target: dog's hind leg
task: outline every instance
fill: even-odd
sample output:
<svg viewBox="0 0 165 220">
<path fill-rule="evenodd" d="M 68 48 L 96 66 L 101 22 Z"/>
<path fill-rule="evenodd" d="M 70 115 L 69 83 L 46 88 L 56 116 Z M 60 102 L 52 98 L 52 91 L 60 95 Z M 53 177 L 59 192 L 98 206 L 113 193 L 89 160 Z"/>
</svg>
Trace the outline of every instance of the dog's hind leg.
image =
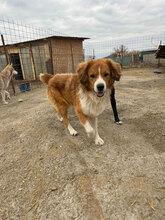
<svg viewBox="0 0 165 220">
<path fill-rule="evenodd" d="M 63 119 L 58 112 L 56 112 L 56 116 L 58 120 L 62 122 L 63 120 Z"/>
<path fill-rule="evenodd" d="M 68 129 L 70 134 L 74 136 L 76 136 L 78 133 L 71 125 L 68 120 L 67 115 L 68 106 L 65 104 L 61 106 L 58 106 L 58 111 L 60 114 L 64 123 Z"/>
<path fill-rule="evenodd" d="M 50 90 L 47 90 L 47 94 L 48 98 L 50 101 L 54 106 L 56 111 L 56 115 L 59 120 L 64 122 L 64 123 L 68 129 L 70 134 L 74 136 L 78 135 L 77 134 L 77 131 L 73 129 L 69 122 L 68 121 L 67 115 L 68 109 L 68 105 L 58 90 L 54 88 L 53 92 L 50 88 Z"/>
<path fill-rule="evenodd" d="M 11 100 L 9 99 L 11 99 L 10 94 L 8 91 L 5 91 L 5 93 L 7 97 L 7 99 Z"/>
<path fill-rule="evenodd" d="M 54 104 L 55 109 L 55 113 L 58 120 L 62 122 L 63 120 L 63 119 L 59 113 L 57 108 Z"/>
<path fill-rule="evenodd" d="M 9 103 L 5 101 L 5 90 L 2 90 L 1 93 L 2 97 L 2 101 L 4 104 L 8 104 Z"/>
</svg>

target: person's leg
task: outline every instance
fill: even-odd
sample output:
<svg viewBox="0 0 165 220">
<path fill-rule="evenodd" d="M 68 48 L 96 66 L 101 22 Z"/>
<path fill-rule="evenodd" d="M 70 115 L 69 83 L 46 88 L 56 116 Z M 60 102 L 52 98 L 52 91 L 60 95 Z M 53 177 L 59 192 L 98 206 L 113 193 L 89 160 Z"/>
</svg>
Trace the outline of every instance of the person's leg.
<svg viewBox="0 0 165 220">
<path fill-rule="evenodd" d="M 113 88 L 111 92 L 110 101 L 111 99 L 111 104 L 114 116 L 115 122 L 116 124 L 121 125 L 122 124 L 122 120 L 121 122 L 118 116 L 116 105 L 115 94 L 115 89 Z"/>
</svg>

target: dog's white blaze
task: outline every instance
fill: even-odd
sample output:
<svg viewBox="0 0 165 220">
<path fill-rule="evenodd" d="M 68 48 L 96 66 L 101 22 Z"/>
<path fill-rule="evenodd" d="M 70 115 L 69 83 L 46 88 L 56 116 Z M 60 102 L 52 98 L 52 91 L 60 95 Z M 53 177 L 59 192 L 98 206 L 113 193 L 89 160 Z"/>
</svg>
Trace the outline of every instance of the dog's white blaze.
<svg viewBox="0 0 165 220">
<path fill-rule="evenodd" d="M 101 76 L 101 69 L 99 65 L 98 70 L 99 76 L 97 80 L 95 81 L 94 86 L 94 90 L 95 92 L 99 92 L 97 88 L 98 83 L 99 84 L 103 84 L 104 86 L 104 91 L 106 91 L 106 84 L 104 80 Z"/>
<path fill-rule="evenodd" d="M 98 67 L 99 77 L 101 74 L 101 70 L 100 66 Z"/>
</svg>

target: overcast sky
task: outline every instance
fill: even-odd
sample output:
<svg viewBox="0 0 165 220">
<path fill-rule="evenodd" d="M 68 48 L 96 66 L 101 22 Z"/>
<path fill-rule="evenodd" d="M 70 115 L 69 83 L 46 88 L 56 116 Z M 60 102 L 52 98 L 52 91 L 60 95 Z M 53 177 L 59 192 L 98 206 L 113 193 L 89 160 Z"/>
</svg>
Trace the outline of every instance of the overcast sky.
<svg viewBox="0 0 165 220">
<path fill-rule="evenodd" d="M 105 39 L 125 37 L 150 34 L 161 32 L 165 30 L 165 0 L 147 0 L 149 1 L 141 0 L 95 0 L 42 0 L 0 0 L 0 16 L 8 16 L 13 19 L 37 26 L 47 28 L 51 28 L 71 36 L 80 36 L 89 37 L 93 39 Z"/>
</svg>

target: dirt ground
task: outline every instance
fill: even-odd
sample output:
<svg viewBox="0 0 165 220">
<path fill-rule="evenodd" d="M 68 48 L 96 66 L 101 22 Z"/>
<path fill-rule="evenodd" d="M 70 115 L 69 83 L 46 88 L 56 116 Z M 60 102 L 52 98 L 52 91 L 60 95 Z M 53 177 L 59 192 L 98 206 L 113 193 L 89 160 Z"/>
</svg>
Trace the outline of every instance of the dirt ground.
<svg viewBox="0 0 165 220">
<path fill-rule="evenodd" d="M 116 83 L 116 97 L 119 115 L 124 125 L 115 125 L 111 107 L 104 112 L 99 118 L 99 133 L 106 143 L 102 146 L 96 146 L 92 140 L 88 139 L 84 129 L 79 122 L 73 110 L 68 111 L 71 124 L 80 134 L 72 138 L 61 122 L 56 119 L 53 108 L 46 98 L 46 86 L 14 96 L 7 107 L 0 102 L 0 220 L 25 220 L 107 220 L 165 220 L 165 214 L 165 74 L 154 74 L 152 69 L 124 69 L 121 81 Z M 17 102 L 21 98 L 24 102 Z"/>
</svg>

